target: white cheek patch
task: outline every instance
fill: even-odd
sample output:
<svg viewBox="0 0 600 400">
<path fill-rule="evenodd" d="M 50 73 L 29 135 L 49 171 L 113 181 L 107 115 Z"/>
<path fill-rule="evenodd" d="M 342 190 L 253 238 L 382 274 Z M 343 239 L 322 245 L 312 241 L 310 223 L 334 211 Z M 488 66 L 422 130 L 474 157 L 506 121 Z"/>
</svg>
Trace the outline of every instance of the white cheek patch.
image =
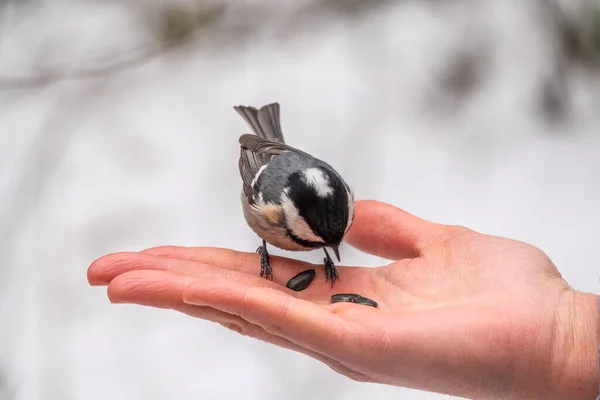
<svg viewBox="0 0 600 400">
<path fill-rule="evenodd" d="M 283 208 L 287 226 L 295 236 L 304 240 L 316 242 L 324 242 L 324 240 L 315 234 L 304 219 L 299 214 L 298 210 L 287 194 L 285 190 L 281 196 L 281 203 Z"/>
<path fill-rule="evenodd" d="M 324 198 L 333 195 L 333 190 L 329 184 L 329 180 L 323 173 L 320 169 L 316 168 L 309 168 L 302 171 L 302 178 L 306 184 L 313 187 L 319 197 Z"/>
<path fill-rule="evenodd" d="M 352 224 L 354 215 L 354 196 L 351 190 L 347 190 L 348 202 L 348 220 L 345 232 L 348 232 Z"/>
</svg>

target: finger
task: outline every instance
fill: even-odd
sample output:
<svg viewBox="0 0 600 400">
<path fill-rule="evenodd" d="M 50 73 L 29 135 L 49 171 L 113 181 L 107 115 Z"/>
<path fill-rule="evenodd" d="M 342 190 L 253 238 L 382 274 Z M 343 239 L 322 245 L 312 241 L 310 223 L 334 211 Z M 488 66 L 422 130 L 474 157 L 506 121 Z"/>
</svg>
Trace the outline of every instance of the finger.
<svg viewBox="0 0 600 400">
<path fill-rule="evenodd" d="M 260 254 L 241 252 L 223 248 L 166 246 L 160 246 L 143 250 L 141 254 L 150 254 L 157 257 L 161 257 L 192 261 L 247 273 L 256 277 L 260 268 Z M 270 262 L 273 269 L 274 281 L 285 286 L 289 280 L 300 272 L 309 269 L 315 269 L 316 273 L 314 278 L 307 289 L 302 292 L 307 294 L 307 298 L 318 298 L 331 295 L 331 282 L 325 280 L 325 268 L 321 265 L 316 265 L 301 261 L 270 255 Z M 370 269 L 358 267 L 336 266 L 338 273 L 343 277 L 336 284 L 336 291 L 347 292 L 359 291 L 364 294 L 372 294 L 370 273 L 374 272 Z"/>
<path fill-rule="evenodd" d="M 132 271 L 142 270 L 169 271 L 184 275 L 188 275 L 194 277 L 201 277 L 207 274 L 220 275 L 231 279 L 244 280 L 249 280 L 258 285 L 265 284 L 271 287 L 280 288 L 280 286 L 266 279 L 260 278 L 256 275 L 245 274 L 234 270 L 221 268 L 211 265 L 177 259 L 163 258 L 135 252 L 123 252 L 119 253 L 115 253 L 104 256 L 93 262 L 88 269 L 88 281 L 93 285 L 105 285 L 110 283 L 113 279 L 122 274 Z"/>
<path fill-rule="evenodd" d="M 119 276 L 109 284 L 107 292 L 110 301 L 114 303 L 132 303 L 159 308 L 175 309 L 188 315 L 218 323 L 241 334 L 263 340 L 269 339 L 274 342 L 274 336 L 268 334 L 261 328 L 244 320 L 238 316 L 231 314 L 206 306 L 191 305 L 184 303 L 182 298 L 183 288 L 197 278 L 161 271 L 132 271 Z M 294 347 L 294 350 L 299 350 L 299 345 L 292 346 L 291 341 L 287 347 Z"/>
<path fill-rule="evenodd" d="M 109 299 L 114 303 L 132 303 L 159 308 L 174 309 L 194 317 L 218 323 L 243 335 L 252 337 L 298 351 L 305 352 L 301 347 L 282 338 L 278 338 L 265 332 L 262 328 L 248 322 L 237 316 L 206 306 L 195 306 L 184 303 L 182 299 L 182 291 L 185 285 L 197 278 L 161 271 L 132 271 L 119 276 L 110 283 L 107 291 Z"/>
<path fill-rule="evenodd" d="M 89 267 L 87 273 L 88 282 L 92 285 L 108 285 L 114 278 L 129 271 L 142 270 L 175 271 L 184 274 L 188 274 L 192 275 L 198 271 L 202 270 L 203 265 L 194 265 L 182 262 L 173 262 L 166 259 L 159 258 L 135 252 L 119 252 L 103 256 L 94 261 Z"/>
<path fill-rule="evenodd" d="M 123 252 L 108 255 L 100 258 L 92 263 L 88 270 L 88 281 L 93 285 L 107 285 L 120 275 L 135 271 L 142 271 L 146 274 L 152 271 L 167 271 L 196 278 L 204 278 L 214 276 L 219 276 L 232 280 L 261 287 L 267 287 L 286 292 L 298 297 L 325 303 L 329 301 L 331 294 L 331 284 L 325 280 L 325 272 L 323 268 L 318 268 L 312 283 L 305 289 L 299 292 L 292 291 L 285 286 L 292 277 L 295 271 L 287 269 L 275 275 L 273 281 L 265 279 L 256 274 L 248 274 L 234 270 L 178 259 L 156 257 L 146 254 L 131 252 Z M 373 273 L 372 269 L 355 267 L 337 268 L 343 272 L 343 278 L 336 283 L 336 292 L 359 292 L 366 296 L 374 295 L 373 279 L 369 276 Z"/>
<path fill-rule="evenodd" d="M 148 292 L 152 292 L 157 300 L 162 296 L 180 296 L 184 284 L 198 278 L 219 277 L 233 281 L 260 287 L 266 287 L 276 290 L 288 291 L 293 295 L 298 295 L 299 292 L 294 292 L 277 283 L 259 277 L 208 265 L 179 260 L 160 258 L 138 253 L 119 253 L 113 257 L 107 257 L 108 261 L 104 265 L 101 261 L 90 267 L 90 280 L 94 282 L 103 282 L 109 286 L 109 297 L 114 294 L 128 296 L 125 300 L 135 302 L 136 290 L 143 288 Z M 111 297 L 111 300 L 117 300 L 117 297 Z M 117 279 L 125 275 L 125 279 Z M 146 287 L 140 283 L 147 283 Z M 141 282 L 135 282 L 136 278 Z M 126 285 L 131 283 L 131 287 Z"/>
<path fill-rule="evenodd" d="M 147 249 L 141 251 L 141 253 L 148 254 L 159 257 L 174 258 L 202 263 L 235 270 L 252 274 L 257 274 L 260 270 L 260 254 L 247 252 L 242 252 L 224 248 L 202 247 L 160 246 Z M 274 274 L 283 273 L 291 277 L 299 272 L 310 268 L 314 268 L 314 265 L 301 261 L 270 255 L 269 260 L 270 264 L 274 271 Z"/>
<path fill-rule="evenodd" d="M 194 281 L 196 277 L 188 275 L 179 274 L 168 271 L 150 270 L 135 270 L 126 272 L 117 276 L 108 284 L 107 293 L 109 300 L 113 303 L 134 303 L 161 308 L 171 308 L 184 304 L 181 296 L 183 288 L 188 284 Z"/>
<path fill-rule="evenodd" d="M 394 206 L 385 203 L 374 201 L 356 201 L 355 206 L 355 217 L 352 226 L 345 239 L 350 245 L 364 252 L 388 259 L 398 260 L 404 258 L 414 258 L 419 256 L 421 252 L 430 242 L 438 239 L 446 233 L 445 226 L 421 219 L 406 212 Z"/>
<path fill-rule="evenodd" d="M 358 330 L 356 324 L 343 320 L 338 316 L 315 303 L 297 298 L 286 293 L 268 288 L 254 286 L 215 277 L 204 279 L 198 279 L 185 287 L 182 294 L 183 301 L 188 304 L 204 306 L 208 306 L 227 313 L 237 315 L 248 322 L 259 326 L 270 334 L 282 337 L 301 346 L 335 359 L 344 358 L 349 354 L 356 351 L 356 334 Z"/>
<path fill-rule="evenodd" d="M 271 344 L 309 356 L 325 364 L 335 371 L 339 373 L 357 380 L 366 382 L 373 380 L 365 375 L 350 368 L 338 361 L 324 355 L 301 346 L 282 337 L 270 334 L 266 332 L 259 326 L 248 322 L 238 316 L 230 314 L 208 307 L 184 304 L 172 308 L 178 311 L 190 316 L 218 323 L 226 328 L 234 331 L 242 335 L 254 338 L 262 341 Z"/>
<path fill-rule="evenodd" d="M 299 292 L 295 292 L 286 287 L 287 282 L 295 275 L 295 271 L 284 268 L 280 273 L 274 274 L 273 281 L 265 279 L 256 274 L 249 274 L 232 269 L 222 268 L 211 265 L 185 260 L 151 256 L 147 254 L 132 252 L 123 252 L 106 255 L 93 262 L 88 269 L 88 281 L 93 285 L 107 285 L 118 276 L 131 271 L 142 270 L 169 271 L 198 278 L 202 277 L 219 276 L 229 279 L 242 282 L 256 286 L 267 287 L 288 292 L 294 295 L 309 299 L 327 299 L 331 288 L 329 283 L 325 281 L 325 274 L 324 269 L 318 269 L 315 277 L 309 287 Z M 349 272 L 346 278 L 342 284 L 338 284 L 338 289 L 353 290 L 369 281 L 364 268 L 338 268 Z"/>
<path fill-rule="evenodd" d="M 108 295 L 112 302 L 119 303 L 132 303 L 159 308 L 173 309 L 193 317 L 215 322 L 242 335 L 247 336 L 294 351 L 298 352 L 319 360 L 338 372 L 347 375 L 356 375 L 357 373 L 337 361 L 278 336 L 270 334 L 259 326 L 246 321 L 240 317 L 210 307 L 185 304 L 182 298 L 182 289 L 194 278 L 163 271 L 133 271 L 116 277 L 108 286 Z"/>
</svg>

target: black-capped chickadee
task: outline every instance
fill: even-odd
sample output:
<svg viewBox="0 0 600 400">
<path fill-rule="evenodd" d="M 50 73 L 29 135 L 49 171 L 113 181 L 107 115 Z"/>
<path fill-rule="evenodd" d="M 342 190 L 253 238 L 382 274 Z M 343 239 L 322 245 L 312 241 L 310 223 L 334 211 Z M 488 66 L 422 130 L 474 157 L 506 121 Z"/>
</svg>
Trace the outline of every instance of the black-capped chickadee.
<svg viewBox="0 0 600 400">
<path fill-rule="evenodd" d="M 272 103 L 257 109 L 253 107 L 239 106 L 234 107 L 254 133 L 240 135 L 239 142 L 241 146 L 239 169 L 244 184 L 241 198 L 244 216 L 251 229 L 264 240 L 257 251 L 261 254 L 260 277 L 273 278 L 266 242 L 281 249 L 293 251 L 305 251 L 323 248 L 325 252 L 326 283 L 331 278 L 331 287 L 339 276 L 326 247 L 330 247 L 340 262 L 339 246 L 352 224 L 354 217 L 354 194 L 345 181 L 330 165 L 300 150 L 285 144 L 280 122 L 280 107 L 278 103 Z"/>
</svg>

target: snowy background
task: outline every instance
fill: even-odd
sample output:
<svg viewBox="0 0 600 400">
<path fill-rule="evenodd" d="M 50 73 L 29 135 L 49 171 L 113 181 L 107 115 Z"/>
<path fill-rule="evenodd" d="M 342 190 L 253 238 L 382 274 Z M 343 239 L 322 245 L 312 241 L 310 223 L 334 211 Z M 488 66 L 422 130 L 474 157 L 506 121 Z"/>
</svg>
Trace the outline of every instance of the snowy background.
<svg viewBox="0 0 600 400">
<path fill-rule="evenodd" d="M 141 249 L 162 244 L 223 246 L 253 252 L 259 241 L 244 223 L 239 202 L 238 137 L 246 128 L 232 108 L 235 104 L 262 105 L 276 100 L 282 104 L 282 123 L 288 142 L 332 163 L 353 186 L 358 199 L 380 199 L 425 218 L 526 241 L 546 250 L 570 284 L 582 291 L 600 292 L 597 242 L 600 213 L 600 75 L 597 65 L 598 26 L 590 9 L 598 0 L 553 2 L 537 0 L 360 1 L 339 0 L 195 2 L 189 1 L 0 1 L 0 400 L 211 399 L 444 399 L 448 396 L 350 381 L 310 358 L 249 339 L 213 324 L 164 310 L 108 303 L 104 288 L 88 287 L 85 269 L 96 258 L 110 252 Z M 344 263 L 373 265 L 381 260 L 344 247 Z M 319 263 L 321 253 L 294 254 L 272 251 Z"/>
</svg>

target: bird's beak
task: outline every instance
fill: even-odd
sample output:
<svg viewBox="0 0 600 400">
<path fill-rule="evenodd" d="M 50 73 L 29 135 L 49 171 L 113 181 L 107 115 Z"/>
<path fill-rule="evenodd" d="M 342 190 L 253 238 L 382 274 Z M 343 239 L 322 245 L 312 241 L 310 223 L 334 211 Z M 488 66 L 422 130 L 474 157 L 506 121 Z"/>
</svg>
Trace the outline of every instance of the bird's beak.
<svg viewBox="0 0 600 400">
<path fill-rule="evenodd" d="M 333 246 L 331 247 L 334 253 L 335 254 L 338 261 L 339 262 L 341 262 L 339 251 L 339 246 Z"/>
</svg>

